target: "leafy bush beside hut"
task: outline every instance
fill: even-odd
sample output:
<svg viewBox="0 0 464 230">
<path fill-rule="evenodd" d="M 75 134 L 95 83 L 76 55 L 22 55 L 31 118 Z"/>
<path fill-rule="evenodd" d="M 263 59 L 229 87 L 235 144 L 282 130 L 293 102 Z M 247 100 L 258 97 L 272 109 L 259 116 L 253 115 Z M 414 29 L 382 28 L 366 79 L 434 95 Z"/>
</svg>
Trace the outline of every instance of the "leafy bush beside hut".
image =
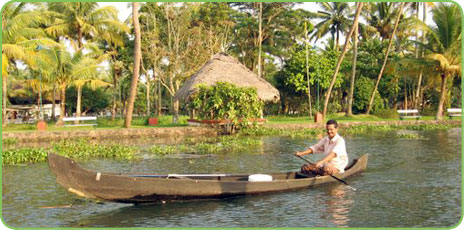
<svg viewBox="0 0 464 230">
<path fill-rule="evenodd" d="M 199 119 L 205 120 L 220 119 L 230 120 L 232 123 L 236 124 L 241 121 L 245 121 L 250 118 L 256 118 L 260 117 L 264 104 L 259 98 L 256 89 L 251 87 L 239 87 L 227 82 L 217 82 L 214 86 L 208 86 L 201 84 L 197 85 L 198 91 L 192 95 L 190 105 L 191 109 L 194 109 Z"/>
</svg>

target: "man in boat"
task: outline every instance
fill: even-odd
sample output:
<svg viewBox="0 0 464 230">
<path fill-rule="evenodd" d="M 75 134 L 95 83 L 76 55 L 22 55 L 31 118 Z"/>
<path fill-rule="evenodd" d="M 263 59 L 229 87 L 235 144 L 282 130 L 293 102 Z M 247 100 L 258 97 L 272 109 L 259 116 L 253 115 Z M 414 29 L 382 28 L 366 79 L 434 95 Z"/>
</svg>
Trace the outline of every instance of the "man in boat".
<svg viewBox="0 0 464 230">
<path fill-rule="evenodd" d="M 348 163 L 348 158 L 344 139 L 338 134 L 338 123 L 334 120 L 329 120 L 326 124 L 326 128 L 327 136 L 322 139 L 316 144 L 312 146 L 308 149 L 304 151 L 300 152 L 296 152 L 295 155 L 300 156 L 309 154 L 322 153 L 326 156 L 314 164 L 306 164 L 301 167 L 301 172 L 305 174 L 314 175 L 331 175 L 337 173 L 343 173 L 345 168 Z"/>
</svg>

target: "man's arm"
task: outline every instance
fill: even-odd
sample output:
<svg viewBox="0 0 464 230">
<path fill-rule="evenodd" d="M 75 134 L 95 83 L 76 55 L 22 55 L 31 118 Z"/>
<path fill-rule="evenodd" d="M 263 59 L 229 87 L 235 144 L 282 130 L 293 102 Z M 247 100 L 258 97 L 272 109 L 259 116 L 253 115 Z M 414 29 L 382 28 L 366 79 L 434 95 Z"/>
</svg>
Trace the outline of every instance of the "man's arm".
<svg viewBox="0 0 464 230">
<path fill-rule="evenodd" d="M 316 162 L 315 166 L 318 167 L 322 167 L 323 164 L 328 162 L 337 156 L 338 155 L 334 152 L 331 152 L 331 153 L 327 155 L 327 156 L 320 160 L 321 161 Z"/>
<path fill-rule="evenodd" d="M 324 150 L 324 144 L 325 138 L 324 138 L 319 141 L 319 142 L 312 146 L 308 149 L 304 151 L 300 152 L 296 152 L 295 155 L 301 156 L 309 154 L 317 153 L 325 151 Z"/>
<path fill-rule="evenodd" d="M 314 153 L 314 151 L 310 148 L 306 150 L 301 152 L 296 152 L 295 155 L 297 156 L 301 156 Z"/>
</svg>

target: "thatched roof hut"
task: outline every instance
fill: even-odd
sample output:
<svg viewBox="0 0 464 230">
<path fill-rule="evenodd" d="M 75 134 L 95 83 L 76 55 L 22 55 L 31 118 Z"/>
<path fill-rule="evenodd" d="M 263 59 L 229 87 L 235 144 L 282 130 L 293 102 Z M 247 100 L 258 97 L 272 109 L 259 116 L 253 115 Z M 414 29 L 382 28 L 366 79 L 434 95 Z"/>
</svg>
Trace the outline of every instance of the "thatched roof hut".
<svg viewBox="0 0 464 230">
<path fill-rule="evenodd" d="M 227 82 L 240 87 L 253 87 L 257 89 L 257 93 L 259 98 L 264 101 L 269 101 L 276 102 L 280 100 L 279 91 L 264 79 L 260 78 L 236 59 L 223 53 L 220 53 L 213 56 L 198 72 L 191 76 L 177 92 L 175 98 L 181 101 L 188 101 L 190 96 L 198 90 L 195 86 L 199 84 L 204 84 L 208 86 L 214 85 L 218 82 Z"/>
</svg>

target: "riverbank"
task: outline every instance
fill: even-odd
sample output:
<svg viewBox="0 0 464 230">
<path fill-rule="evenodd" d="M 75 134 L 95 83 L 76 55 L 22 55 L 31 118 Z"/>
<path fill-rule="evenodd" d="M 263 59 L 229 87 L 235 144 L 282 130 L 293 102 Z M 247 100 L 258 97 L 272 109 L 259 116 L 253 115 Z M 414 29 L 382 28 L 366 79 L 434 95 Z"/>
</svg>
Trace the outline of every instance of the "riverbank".
<svg viewBox="0 0 464 230">
<path fill-rule="evenodd" d="M 126 129 L 122 128 L 114 129 L 103 129 L 81 130 L 46 131 L 37 131 L 35 130 L 31 131 L 9 132 L 2 132 L 2 140 L 9 139 L 14 139 L 19 142 L 25 142 L 23 141 L 32 142 L 55 141 L 61 140 L 85 138 L 94 139 L 122 139 L 148 137 L 161 137 L 165 138 L 170 137 L 204 136 L 218 136 L 218 130 L 206 127 L 156 127 L 153 128 L 132 128 Z"/>
<path fill-rule="evenodd" d="M 340 129 L 356 126 L 384 126 L 388 125 L 403 126 L 426 125 L 461 125 L 461 120 L 390 120 L 386 121 L 338 121 Z M 305 123 L 298 123 L 290 124 L 267 124 L 264 126 L 268 128 L 285 129 L 302 129 L 307 128 L 311 129 L 324 128 L 326 123 L 309 123 L 311 124 Z"/>
<path fill-rule="evenodd" d="M 85 138 L 96 139 L 113 139 L 122 138 L 127 139 L 131 138 L 152 137 L 161 137 L 165 138 L 174 137 L 205 136 L 217 136 L 222 130 L 210 127 L 145 127 L 143 128 L 132 128 L 126 129 L 122 128 L 112 129 L 90 129 L 85 130 L 41 131 L 34 130 L 10 132 L 2 132 L 2 139 L 13 139 L 19 142 L 38 142 Z M 461 126 L 461 120 L 409 120 L 395 121 L 389 120 L 387 121 L 341 121 L 339 124 L 341 129 L 356 126 L 382 126 L 393 125 L 398 126 L 443 125 Z M 263 124 L 264 128 L 293 130 L 304 129 L 319 129 L 324 128 L 324 124 L 308 123 L 287 123 L 285 124 Z"/>
</svg>

